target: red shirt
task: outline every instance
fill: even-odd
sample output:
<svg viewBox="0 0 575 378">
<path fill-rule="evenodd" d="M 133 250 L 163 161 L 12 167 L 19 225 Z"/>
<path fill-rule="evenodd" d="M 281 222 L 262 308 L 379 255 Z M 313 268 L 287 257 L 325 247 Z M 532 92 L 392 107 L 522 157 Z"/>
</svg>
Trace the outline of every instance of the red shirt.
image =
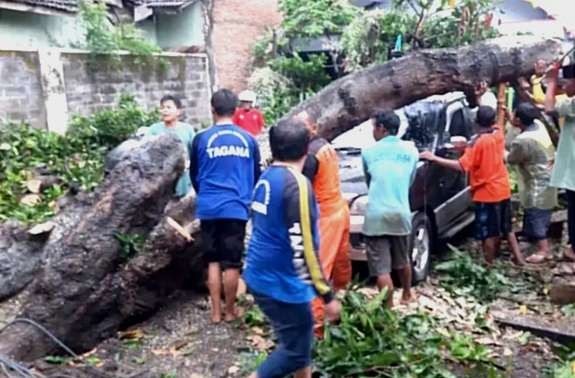
<svg viewBox="0 0 575 378">
<path fill-rule="evenodd" d="M 505 141 L 503 132 L 498 126 L 494 126 L 493 132 L 488 133 L 484 133 L 479 136 L 471 146 L 467 148 L 464 154 L 459 161 L 462 167 L 470 176 L 470 184 L 473 194 L 473 200 L 476 202 L 491 203 L 498 202 L 511 198 L 511 193 L 508 172 L 504 162 Z"/>
<path fill-rule="evenodd" d="M 254 136 L 256 136 L 261 132 L 263 128 L 265 123 L 264 118 L 261 112 L 254 108 L 249 109 L 241 108 L 237 108 L 232 119 L 234 123 L 242 128 Z"/>
</svg>

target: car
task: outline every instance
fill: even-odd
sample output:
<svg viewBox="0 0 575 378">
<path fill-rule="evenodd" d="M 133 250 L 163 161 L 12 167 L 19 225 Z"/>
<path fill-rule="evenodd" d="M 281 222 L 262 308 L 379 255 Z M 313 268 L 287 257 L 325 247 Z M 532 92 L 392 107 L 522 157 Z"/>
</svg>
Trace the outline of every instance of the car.
<svg viewBox="0 0 575 378">
<path fill-rule="evenodd" d="M 429 273 L 431 254 L 440 241 L 452 237 L 474 221 L 473 203 L 467 175 L 462 172 L 447 169 L 428 162 L 420 161 L 417 166 L 416 176 L 410 190 L 410 200 L 413 226 L 410 243 L 414 282 L 424 281 Z M 459 91 L 445 95 L 433 96 L 417 102 L 396 111 L 402 123 L 398 134 L 403 140 L 412 141 L 419 151 L 430 150 L 443 157 L 456 159 L 460 156 L 450 143 L 452 137 L 464 137 L 468 141 L 475 132 L 473 112 L 469 107 L 464 94 Z M 367 186 L 365 180 L 361 155 L 361 150 L 374 144 L 371 122 L 368 121 L 336 137 L 332 142 L 340 158 L 340 176 L 342 193 L 350 207 L 350 258 L 354 261 L 367 261 L 362 231 L 367 201 Z"/>
</svg>

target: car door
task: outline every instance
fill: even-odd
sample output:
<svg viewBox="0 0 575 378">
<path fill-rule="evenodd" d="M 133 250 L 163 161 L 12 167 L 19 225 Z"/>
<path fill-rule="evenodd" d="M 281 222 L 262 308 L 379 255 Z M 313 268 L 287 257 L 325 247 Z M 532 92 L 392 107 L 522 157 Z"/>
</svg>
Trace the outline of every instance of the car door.
<svg viewBox="0 0 575 378">
<path fill-rule="evenodd" d="M 439 234 L 443 234 L 455 221 L 465 215 L 470 208 L 471 202 L 471 193 L 468 183 L 468 178 L 466 173 L 445 168 L 441 168 L 435 174 L 434 181 L 438 187 L 439 195 L 441 199 L 437 206 L 433 210 Z M 461 154 L 450 148 L 446 148 L 451 136 L 463 136 L 469 140 L 473 132 L 471 119 L 468 114 L 469 110 L 462 101 L 457 101 L 448 105 L 446 109 L 446 120 L 443 131 L 439 136 L 441 140 L 436 147 L 436 154 L 445 158 L 452 159 L 458 159 Z"/>
</svg>

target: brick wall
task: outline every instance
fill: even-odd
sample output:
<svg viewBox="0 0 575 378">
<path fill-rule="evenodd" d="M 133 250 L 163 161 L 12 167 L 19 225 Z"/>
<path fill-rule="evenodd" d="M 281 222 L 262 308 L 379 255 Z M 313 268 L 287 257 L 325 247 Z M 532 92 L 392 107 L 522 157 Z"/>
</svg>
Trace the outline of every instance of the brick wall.
<svg viewBox="0 0 575 378">
<path fill-rule="evenodd" d="M 0 51 L 0 121 L 14 120 L 15 121 L 27 121 L 36 125 L 40 125 L 45 124 L 46 120 L 39 67 L 39 60 L 37 54 L 32 54 L 27 52 L 5 51 Z"/>
<path fill-rule="evenodd" d="M 163 68 L 153 63 L 138 63 L 135 57 L 128 55 L 121 56 L 119 62 L 111 65 L 108 60 L 101 59 L 95 60 L 87 53 L 67 50 L 61 52 L 59 61 L 62 85 L 54 87 L 65 95 L 65 103 L 61 110 L 56 110 L 56 114 L 64 113 L 85 115 L 116 105 L 122 94 L 129 94 L 134 96 L 139 104 L 148 109 L 157 107 L 160 98 L 165 94 L 174 94 L 183 99 L 185 121 L 198 126 L 202 123 L 208 124 L 212 121 L 209 102 L 210 94 L 210 86 L 207 68 L 207 57 L 203 54 L 164 54 L 163 59 L 165 63 Z M 0 71 L 2 79 L 0 83 L 0 120 L 25 121 L 35 127 L 62 130 L 58 125 L 50 127 L 46 120 L 46 99 L 54 88 L 46 84 L 50 81 L 41 75 L 43 62 L 36 51 L 15 52 L 11 51 L 0 51 Z M 43 69 L 44 72 L 58 72 L 58 70 Z M 60 119 L 66 119 L 68 115 L 63 115 Z"/>
<path fill-rule="evenodd" d="M 226 87 L 236 91 L 244 90 L 251 71 L 251 55 L 253 44 L 265 33 L 266 28 L 278 25 L 282 19 L 278 9 L 278 0 L 214 0 L 212 19 L 213 28 L 211 40 L 216 68 L 216 75 L 219 87 Z"/>
<path fill-rule="evenodd" d="M 174 94 L 183 99 L 185 121 L 194 124 L 208 122 L 211 117 L 209 103 L 209 80 L 206 65 L 207 61 L 204 55 L 194 55 L 163 57 L 165 63 L 162 67 L 155 63 L 140 62 L 136 64 L 132 56 L 122 56 L 118 63 L 111 64 L 105 61 L 99 60 L 95 63 L 88 55 L 73 53 L 62 55 L 66 97 L 70 114 L 86 115 L 98 110 L 113 106 L 117 103 L 122 94 L 130 94 L 134 95 L 138 103 L 149 109 L 157 107 L 161 97 L 166 94 Z"/>
</svg>

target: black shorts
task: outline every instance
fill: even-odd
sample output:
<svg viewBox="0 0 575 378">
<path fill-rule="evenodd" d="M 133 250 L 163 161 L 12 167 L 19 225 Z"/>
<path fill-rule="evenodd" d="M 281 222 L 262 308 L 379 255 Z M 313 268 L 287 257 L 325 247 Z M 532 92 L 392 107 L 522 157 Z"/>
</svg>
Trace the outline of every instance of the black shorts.
<svg viewBox="0 0 575 378">
<path fill-rule="evenodd" d="M 475 202 L 475 238 L 482 241 L 492 237 L 498 237 L 505 236 L 512 231 L 512 211 L 511 202 L 509 199 L 500 202 L 492 203 Z"/>
<path fill-rule="evenodd" d="M 215 262 L 219 263 L 224 270 L 229 268 L 238 269 L 242 268 L 242 257 L 244 249 L 244 244 L 246 221 L 235 219 L 215 219 L 211 220 L 201 220 L 201 243 L 204 254 L 204 258 L 207 263 L 211 263 Z"/>
<path fill-rule="evenodd" d="M 547 239 L 547 235 L 548 231 L 551 221 L 552 209 L 548 209 L 528 208 L 530 209 L 525 209 L 523 223 L 523 234 L 531 241 L 537 241 Z"/>
</svg>

